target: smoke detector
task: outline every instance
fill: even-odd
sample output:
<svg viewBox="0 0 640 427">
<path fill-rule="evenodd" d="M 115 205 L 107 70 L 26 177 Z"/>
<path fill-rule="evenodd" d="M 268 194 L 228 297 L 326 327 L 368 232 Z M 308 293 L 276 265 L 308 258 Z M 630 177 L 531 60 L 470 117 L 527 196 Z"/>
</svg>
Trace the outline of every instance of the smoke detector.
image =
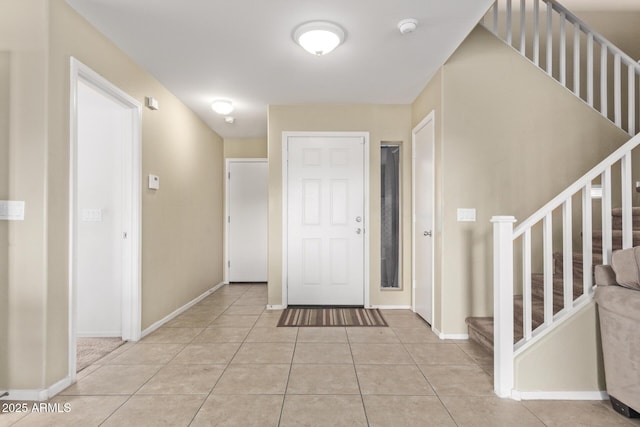
<svg viewBox="0 0 640 427">
<path fill-rule="evenodd" d="M 417 29 L 418 21 L 417 19 L 411 18 L 407 18 L 409 19 L 404 19 L 398 22 L 398 28 L 401 34 L 405 34 L 413 32 Z"/>
</svg>

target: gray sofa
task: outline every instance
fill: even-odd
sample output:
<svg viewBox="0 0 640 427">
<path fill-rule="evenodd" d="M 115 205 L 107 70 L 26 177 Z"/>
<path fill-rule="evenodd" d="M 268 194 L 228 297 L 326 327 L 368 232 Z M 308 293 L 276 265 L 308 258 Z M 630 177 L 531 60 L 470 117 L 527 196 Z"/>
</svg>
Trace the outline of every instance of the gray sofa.
<svg viewBox="0 0 640 427">
<path fill-rule="evenodd" d="M 627 416 L 638 417 L 640 410 L 640 247 L 613 252 L 611 265 L 600 265 L 595 267 L 595 300 L 597 304 L 600 322 L 607 391 L 614 409 Z"/>
</svg>

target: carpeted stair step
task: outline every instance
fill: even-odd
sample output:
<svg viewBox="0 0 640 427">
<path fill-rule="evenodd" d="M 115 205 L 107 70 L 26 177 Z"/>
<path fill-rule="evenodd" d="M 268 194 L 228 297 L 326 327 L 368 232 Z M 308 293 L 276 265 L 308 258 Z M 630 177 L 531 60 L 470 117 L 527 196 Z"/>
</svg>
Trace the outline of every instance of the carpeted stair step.
<svg viewBox="0 0 640 427">
<path fill-rule="evenodd" d="M 602 231 L 597 231 L 593 231 L 592 249 L 592 253 L 596 254 L 602 252 Z M 612 232 L 612 240 L 613 250 L 617 250 L 622 248 L 622 230 L 615 230 L 615 228 Z M 640 246 L 640 231 L 635 230 L 632 232 L 633 238 L 633 246 Z"/>
<path fill-rule="evenodd" d="M 612 229 L 622 230 L 622 208 L 612 208 Z M 633 231 L 640 231 L 640 207 L 632 207 L 632 215 Z"/>
<path fill-rule="evenodd" d="M 468 327 L 468 331 L 470 340 L 475 342 L 483 347 L 489 352 L 493 353 L 493 328 L 494 326 L 493 317 L 469 317 L 465 319 L 465 321 Z"/>
<path fill-rule="evenodd" d="M 583 252 L 573 252 L 573 277 L 576 279 L 583 279 Z M 562 277 L 564 265 L 562 253 L 558 252 L 553 253 L 554 267 L 554 276 L 558 277 Z M 594 253 L 592 257 L 592 275 L 594 274 L 595 266 L 602 264 L 602 254 L 600 249 L 600 253 Z"/>
<path fill-rule="evenodd" d="M 517 296 L 514 300 L 514 323 L 516 327 L 514 327 L 514 336 L 516 342 L 523 337 L 523 301 L 522 296 Z M 532 298 L 532 330 L 544 323 L 544 304 L 542 300 L 537 298 Z"/>
<path fill-rule="evenodd" d="M 482 346 L 489 351 L 493 353 L 493 328 L 494 326 L 493 317 L 469 317 L 465 319 L 468 328 L 469 336 L 470 340 L 474 341 Z M 521 295 L 514 295 L 514 344 L 523 338 L 523 322 L 522 318 L 523 308 L 523 301 Z M 534 299 L 532 302 L 532 320 L 533 330 L 544 322 L 544 309 L 542 301 Z"/>
<path fill-rule="evenodd" d="M 553 282 L 554 305 L 554 312 L 559 311 L 555 309 L 556 306 L 563 308 L 564 283 L 562 276 L 555 276 Z M 543 300 L 544 296 L 544 275 L 539 273 L 534 273 L 532 276 L 532 298 L 534 299 Z M 583 293 L 583 279 L 574 277 L 573 284 L 573 292 L 574 300 Z"/>
</svg>

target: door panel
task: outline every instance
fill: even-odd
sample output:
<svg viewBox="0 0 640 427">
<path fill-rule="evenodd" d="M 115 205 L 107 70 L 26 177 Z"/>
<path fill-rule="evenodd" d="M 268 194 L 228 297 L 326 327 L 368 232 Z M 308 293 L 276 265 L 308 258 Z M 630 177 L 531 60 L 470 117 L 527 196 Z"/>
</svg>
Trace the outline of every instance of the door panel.
<svg viewBox="0 0 640 427">
<path fill-rule="evenodd" d="M 288 137 L 288 185 L 287 228 L 288 242 L 287 265 L 288 303 L 294 305 L 364 305 L 364 233 L 362 219 L 364 215 L 364 139 L 360 137 L 319 137 Z"/>
<path fill-rule="evenodd" d="M 125 203 L 128 193 L 124 190 L 131 184 L 125 180 L 126 166 L 123 161 L 125 142 L 130 140 L 126 109 L 106 95 L 83 82 L 78 82 L 77 135 L 77 172 L 75 191 L 77 199 L 76 224 L 76 262 L 75 266 L 77 289 L 77 335 L 85 337 L 122 337 L 122 294 L 124 278 L 124 248 L 126 243 L 123 239 Z"/>
<path fill-rule="evenodd" d="M 433 294 L 432 271 L 433 249 L 434 171 L 434 123 L 431 119 L 415 133 L 414 142 L 414 264 L 414 281 L 415 293 L 414 310 L 431 325 L 433 320 L 432 306 Z"/>
<path fill-rule="evenodd" d="M 229 182 L 229 233 L 228 240 L 229 282 L 267 282 L 267 174 L 268 168 L 266 162 L 233 161 L 229 162 L 230 177 Z"/>
</svg>

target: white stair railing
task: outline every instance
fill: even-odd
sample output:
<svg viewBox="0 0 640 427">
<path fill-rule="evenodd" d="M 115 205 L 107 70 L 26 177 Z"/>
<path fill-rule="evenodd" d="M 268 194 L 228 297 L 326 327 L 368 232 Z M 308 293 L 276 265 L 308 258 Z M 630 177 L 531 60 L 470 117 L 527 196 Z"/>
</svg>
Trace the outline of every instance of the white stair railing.
<svg viewBox="0 0 640 427">
<path fill-rule="evenodd" d="M 554 0 L 519 0 L 512 3 L 512 0 L 497 0 L 480 22 L 489 30 L 513 47 L 552 77 L 631 136 L 635 135 L 639 118 L 636 110 L 638 81 L 640 74 L 640 65 L 612 43 L 567 9 Z M 570 66 L 573 72 L 567 71 Z"/>
<path fill-rule="evenodd" d="M 613 245 L 612 205 L 612 168 L 620 178 L 620 192 L 616 199 L 622 206 L 622 248 L 630 248 L 633 244 L 632 192 L 633 186 L 631 168 L 633 149 L 640 145 L 640 134 L 630 140 L 514 229 L 515 218 L 511 216 L 496 216 L 491 219 L 494 224 L 494 385 L 495 393 L 502 397 L 509 397 L 513 388 L 513 360 L 515 356 L 550 331 L 553 326 L 564 320 L 593 299 L 593 278 L 592 274 L 593 200 L 597 198 L 601 200 L 602 264 L 610 264 Z M 561 231 L 555 230 L 556 235 L 562 236 L 562 247 L 563 269 L 562 273 L 563 291 L 562 309 L 554 314 L 553 297 L 553 238 L 554 234 L 553 213 L 558 209 L 562 210 Z M 523 338 L 514 345 L 513 291 L 514 287 L 514 247 L 517 243 L 521 245 L 521 260 L 523 299 Z M 532 264 L 533 260 L 542 260 L 544 281 L 543 289 L 544 321 L 539 327 L 533 329 L 532 304 Z M 582 286 L 582 295 L 574 300 L 573 287 L 573 249 L 574 232 L 573 221 L 581 220 L 583 273 Z M 532 233 L 542 231 L 541 247 L 534 252 L 532 242 Z M 572 198 L 580 194 L 581 214 L 573 213 Z"/>
</svg>

